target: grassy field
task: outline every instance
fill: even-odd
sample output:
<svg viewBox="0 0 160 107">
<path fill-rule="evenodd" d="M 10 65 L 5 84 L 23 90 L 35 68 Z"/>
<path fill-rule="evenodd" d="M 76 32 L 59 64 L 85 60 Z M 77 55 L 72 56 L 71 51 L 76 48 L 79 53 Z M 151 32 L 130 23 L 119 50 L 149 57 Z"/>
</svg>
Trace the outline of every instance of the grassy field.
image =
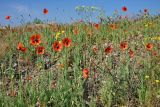
<svg viewBox="0 0 160 107">
<path fill-rule="evenodd" d="M 76 107 L 150 107 L 160 107 L 160 16 L 153 17 L 145 15 L 136 20 L 130 20 L 126 18 L 116 21 L 111 21 L 107 23 L 93 23 L 77 22 L 73 24 L 66 24 L 62 25 L 54 24 L 32 24 L 13 28 L 7 27 L 4 29 L 0 29 L 0 65 L 0 107 Z"/>
</svg>

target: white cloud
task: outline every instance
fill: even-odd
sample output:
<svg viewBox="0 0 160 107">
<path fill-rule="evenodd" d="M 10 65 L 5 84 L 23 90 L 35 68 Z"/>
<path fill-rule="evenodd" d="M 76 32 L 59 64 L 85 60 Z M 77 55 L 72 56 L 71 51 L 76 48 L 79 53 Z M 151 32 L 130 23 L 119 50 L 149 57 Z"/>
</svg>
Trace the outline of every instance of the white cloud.
<svg viewBox="0 0 160 107">
<path fill-rule="evenodd" d="M 10 7 L 17 10 L 18 12 L 29 13 L 29 7 L 26 6 L 21 4 L 13 4 L 11 5 L 10 6 Z"/>
</svg>

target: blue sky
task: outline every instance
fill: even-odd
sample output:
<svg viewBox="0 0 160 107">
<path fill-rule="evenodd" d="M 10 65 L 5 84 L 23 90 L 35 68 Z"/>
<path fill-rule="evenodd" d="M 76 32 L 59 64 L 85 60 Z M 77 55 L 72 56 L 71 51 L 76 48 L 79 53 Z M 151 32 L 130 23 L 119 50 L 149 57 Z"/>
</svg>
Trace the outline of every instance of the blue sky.
<svg viewBox="0 0 160 107">
<path fill-rule="evenodd" d="M 51 20 L 55 20 L 58 22 L 69 22 L 71 21 L 71 17 L 74 19 L 78 19 L 80 18 L 77 14 L 75 10 L 75 7 L 84 5 L 85 6 L 91 6 L 100 7 L 104 9 L 106 13 L 106 15 L 110 15 L 116 10 L 120 11 L 120 15 L 122 13 L 121 10 L 122 7 L 125 6 L 128 8 L 128 12 L 124 14 L 132 15 L 130 14 L 135 14 L 139 12 L 139 10 L 144 10 L 142 9 L 146 8 L 153 14 L 155 14 L 160 13 L 160 0 L 0 0 L 0 24 L 4 25 L 9 24 L 16 25 L 23 21 L 28 22 L 26 21 L 32 20 L 37 17 L 43 20 L 47 20 L 45 19 Z M 44 16 L 42 12 L 44 8 L 46 8 L 49 10 L 49 14 Z M 12 17 L 11 21 L 6 21 L 5 18 L 6 15 L 10 15 Z M 29 14 L 31 14 L 31 17 L 29 17 Z M 23 15 L 23 19 L 22 17 L 21 15 Z"/>
</svg>

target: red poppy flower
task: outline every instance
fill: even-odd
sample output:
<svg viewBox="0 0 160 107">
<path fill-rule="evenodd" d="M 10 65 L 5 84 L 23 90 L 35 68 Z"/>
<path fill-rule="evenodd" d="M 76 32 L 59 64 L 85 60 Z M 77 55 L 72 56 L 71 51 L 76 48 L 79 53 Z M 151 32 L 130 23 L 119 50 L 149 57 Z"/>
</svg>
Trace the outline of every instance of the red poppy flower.
<svg viewBox="0 0 160 107">
<path fill-rule="evenodd" d="M 55 44 L 52 45 L 52 49 L 57 52 L 60 52 L 62 50 L 63 46 L 62 44 L 57 41 L 53 43 Z"/>
<path fill-rule="evenodd" d="M 19 50 L 23 47 L 24 47 L 22 43 L 19 42 L 17 48 Z"/>
<path fill-rule="evenodd" d="M 147 13 L 148 11 L 148 9 L 144 9 L 144 12 Z"/>
<path fill-rule="evenodd" d="M 112 30 L 113 30 L 117 29 L 117 25 L 116 24 L 112 24 L 110 25 L 109 25 Z"/>
<path fill-rule="evenodd" d="M 98 52 L 98 48 L 97 47 L 93 47 L 93 49 L 92 49 L 94 53 L 97 53 Z"/>
<path fill-rule="evenodd" d="M 128 49 L 128 45 L 127 42 L 121 42 L 120 45 L 121 50 L 123 50 L 123 51 L 127 49 Z"/>
<path fill-rule="evenodd" d="M 63 46 L 68 47 L 70 47 L 72 42 L 72 40 L 68 38 L 64 38 L 62 41 Z"/>
<path fill-rule="evenodd" d="M 24 45 L 22 43 L 18 43 L 17 49 L 23 52 L 26 52 L 27 50 L 26 46 L 25 48 Z"/>
<path fill-rule="evenodd" d="M 122 11 L 126 12 L 128 10 L 126 6 L 124 6 L 123 8 L 122 6 Z"/>
<path fill-rule="evenodd" d="M 153 47 L 153 44 L 152 43 L 148 43 L 146 46 L 146 49 L 149 51 L 151 51 Z"/>
<path fill-rule="evenodd" d="M 21 50 L 22 52 L 26 52 L 27 50 L 27 48 L 26 47 L 22 47 Z"/>
<path fill-rule="evenodd" d="M 48 9 L 44 8 L 43 11 L 44 14 L 48 14 Z"/>
<path fill-rule="evenodd" d="M 112 53 L 113 49 L 111 46 L 107 46 L 109 47 L 106 47 L 105 52 L 107 54 Z"/>
<path fill-rule="evenodd" d="M 40 46 L 36 47 L 36 53 L 39 55 L 43 55 L 44 53 L 45 48 L 43 46 Z"/>
<path fill-rule="evenodd" d="M 87 79 L 89 76 L 89 70 L 86 68 L 84 68 L 83 71 L 83 78 Z"/>
<path fill-rule="evenodd" d="M 152 55 L 155 56 L 159 55 L 158 54 L 157 51 L 152 51 Z"/>
<path fill-rule="evenodd" d="M 32 76 L 30 76 L 28 75 L 25 79 L 28 81 L 32 80 Z"/>
<path fill-rule="evenodd" d="M 10 20 L 11 18 L 11 16 L 6 16 L 5 18 L 6 20 Z"/>
<path fill-rule="evenodd" d="M 129 54 L 130 58 L 133 58 L 134 57 L 134 53 L 130 48 Z"/>
<path fill-rule="evenodd" d="M 74 29 L 73 32 L 76 36 L 79 32 L 78 29 Z"/>
<path fill-rule="evenodd" d="M 34 46 L 36 46 L 40 44 L 41 42 L 41 35 L 39 34 L 34 34 L 36 35 L 32 35 L 30 38 L 30 44 Z"/>
<path fill-rule="evenodd" d="M 100 24 L 94 24 L 94 26 L 97 30 L 98 29 L 100 28 Z"/>
</svg>

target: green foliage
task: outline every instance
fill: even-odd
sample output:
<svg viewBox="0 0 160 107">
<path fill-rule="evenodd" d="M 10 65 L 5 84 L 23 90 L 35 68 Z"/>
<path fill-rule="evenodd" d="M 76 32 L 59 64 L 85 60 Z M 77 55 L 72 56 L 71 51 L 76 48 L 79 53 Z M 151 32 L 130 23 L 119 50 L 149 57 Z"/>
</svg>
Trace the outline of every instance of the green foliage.
<svg viewBox="0 0 160 107">
<path fill-rule="evenodd" d="M 0 72 L 0 95 L 0 107 L 34 107 L 40 105 L 40 106 L 57 107 L 81 107 L 88 106 L 93 107 L 100 106 L 104 107 L 121 106 L 146 106 L 150 107 L 153 106 L 158 107 L 160 92 L 160 86 L 158 80 L 160 80 L 159 59 L 159 50 L 158 48 L 159 40 L 152 37 L 160 36 L 158 32 L 160 27 L 159 22 L 159 18 L 155 17 L 155 19 L 148 16 L 136 21 L 132 21 L 125 19 L 118 21 L 111 20 L 107 25 L 102 23 L 97 30 L 94 25 L 88 25 L 84 23 L 80 23 L 73 25 L 57 25 L 40 29 L 38 28 L 30 29 L 24 28 L 14 31 L 8 30 L 7 42 L 9 45 L 9 51 L 1 61 Z M 39 34 L 43 37 L 40 45 L 45 47 L 45 55 L 37 55 L 36 52 L 35 46 L 31 46 L 30 41 L 30 36 L 34 34 Z M 62 52 L 55 52 L 52 48 L 52 44 L 56 41 L 62 41 L 66 36 L 72 40 L 72 45 L 69 47 L 63 47 Z M 78 7 L 76 11 L 83 12 L 90 12 L 86 15 L 91 15 L 93 11 L 97 11 L 98 9 L 94 7 Z M 22 42 L 27 48 L 26 54 L 16 49 L 18 42 Z M 120 48 L 120 43 L 125 40 L 128 44 L 128 48 L 123 52 Z M 85 79 L 83 77 L 82 72 L 84 68 L 89 68 L 89 78 Z M 146 43 L 151 43 L 155 44 L 151 52 L 146 50 Z M 104 49 L 108 46 L 113 46 L 113 49 L 112 53 L 106 54 Z M 131 59 L 128 53 L 130 49 L 134 51 L 134 57 Z M 44 23 L 41 20 L 35 19 L 34 24 Z M 110 24 L 114 24 L 118 27 L 111 30 Z M 76 27 L 79 32 L 75 35 L 73 31 Z M 153 55 L 152 51 L 157 51 L 157 55 Z M 46 64 L 50 64 L 49 68 L 45 68 Z M 60 35 L 56 38 L 57 33 Z"/>
<path fill-rule="evenodd" d="M 36 18 L 33 20 L 33 24 L 43 24 L 43 21 L 40 19 Z"/>
</svg>

